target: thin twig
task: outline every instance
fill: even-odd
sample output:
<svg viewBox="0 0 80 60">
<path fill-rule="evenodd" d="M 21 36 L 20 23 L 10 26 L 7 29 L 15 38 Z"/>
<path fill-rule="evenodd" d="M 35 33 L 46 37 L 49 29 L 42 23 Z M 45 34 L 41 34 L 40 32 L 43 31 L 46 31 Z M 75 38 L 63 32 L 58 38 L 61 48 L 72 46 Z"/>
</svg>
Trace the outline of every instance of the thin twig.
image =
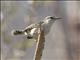
<svg viewBox="0 0 80 60">
<path fill-rule="evenodd" d="M 44 32 L 45 31 L 41 30 L 41 24 L 40 26 L 40 32 L 38 36 L 38 41 L 37 41 L 35 53 L 34 58 L 33 60 L 41 60 L 42 53 L 44 48 L 44 44 L 45 40 L 44 36 Z"/>
</svg>

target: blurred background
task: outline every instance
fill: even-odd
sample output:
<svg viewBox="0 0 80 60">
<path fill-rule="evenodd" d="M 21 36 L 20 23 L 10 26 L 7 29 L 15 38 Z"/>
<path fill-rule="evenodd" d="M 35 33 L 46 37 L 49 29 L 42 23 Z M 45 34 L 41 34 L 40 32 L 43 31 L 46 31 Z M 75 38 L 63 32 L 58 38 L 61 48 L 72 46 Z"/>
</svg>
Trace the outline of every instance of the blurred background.
<svg viewBox="0 0 80 60">
<path fill-rule="evenodd" d="M 33 60 L 35 48 L 36 47 L 36 43 L 32 40 L 28 40 L 27 41 L 26 36 L 20 35 L 22 36 L 13 36 L 11 35 L 11 31 L 15 29 L 21 29 L 21 30 L 28 26 L 29 25 L 33 23 L 41 21 L 47 16 L 53 16 L 62 17 L 62 20 L 56 21 L 53 25 L 51 29 L 49 34 L 46 36 L 45 37 L 45 44 L 41 60 L 80 60 L 80 1 L 1 1 L 1 9 L 0 13 L 1 19 L 0 18 L 1 22 L 1 33 L 0 31 L 1 35 L 1 60 Z"/>
</svg>

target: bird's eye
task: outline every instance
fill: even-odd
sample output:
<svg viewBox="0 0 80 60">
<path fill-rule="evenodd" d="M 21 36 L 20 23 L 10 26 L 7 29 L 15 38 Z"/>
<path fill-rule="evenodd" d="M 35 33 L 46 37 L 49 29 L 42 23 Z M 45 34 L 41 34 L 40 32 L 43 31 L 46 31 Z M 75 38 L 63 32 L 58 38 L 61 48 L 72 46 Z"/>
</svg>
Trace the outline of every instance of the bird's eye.
<svg viewBox="0 0 80 60">
<path fill-rule="evenodd" d="M 55 19 L 53 17 L 49 17 L 46 19 Z"/>
<path fill-rule="evenodd" d="M 50 17 L 50 19 L 55 19 L 52 17 Z"/>
<path fill-rule="evenodd" d="M 52 16 L 47 16 L 46 19 L 54 19 L 54 17 Z"/>
</svg>

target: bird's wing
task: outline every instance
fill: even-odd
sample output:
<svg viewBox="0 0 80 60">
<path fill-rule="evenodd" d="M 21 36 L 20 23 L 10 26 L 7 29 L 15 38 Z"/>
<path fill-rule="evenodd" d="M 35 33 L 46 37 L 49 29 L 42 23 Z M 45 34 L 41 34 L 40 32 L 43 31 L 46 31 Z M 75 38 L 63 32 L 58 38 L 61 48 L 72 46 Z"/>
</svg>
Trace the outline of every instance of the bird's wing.
<svg viewBox="0 0 80 60">
<path fill-rule="evenodd" d="M 29 31 L 37 26 L 35 25 L 37 24 L 32 24 L 28 26 L 22 31 Z"/>
<path fill-rule="evenodd" d="M 23 30 L 24 31 L 29 31 L 34 28 L 39 28 L 39 25 L 40 23 L 43 24 L 43 20 L 42 22 L 35 23 L 30 25 Z"/>
</svg>

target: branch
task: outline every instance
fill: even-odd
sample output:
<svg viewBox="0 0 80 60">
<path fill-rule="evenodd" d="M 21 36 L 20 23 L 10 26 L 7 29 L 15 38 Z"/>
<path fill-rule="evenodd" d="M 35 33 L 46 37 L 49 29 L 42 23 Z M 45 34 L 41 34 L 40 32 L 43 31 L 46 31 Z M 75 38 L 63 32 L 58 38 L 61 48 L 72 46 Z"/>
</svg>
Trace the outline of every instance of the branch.
<svg viewBox="0 0 80 60">
<path fill-rule="evenodd" d="M 42 29 L 41 31 L 41 26 L 40 28 L 40 32 L 38 36 L 38 40 L 36 46 L 35 55 L 34 56 L 34 60 L 41 60 L 42 52 L 43 52 L 45 39 L 44 35 L 44 31 Z"/>
</svg>

